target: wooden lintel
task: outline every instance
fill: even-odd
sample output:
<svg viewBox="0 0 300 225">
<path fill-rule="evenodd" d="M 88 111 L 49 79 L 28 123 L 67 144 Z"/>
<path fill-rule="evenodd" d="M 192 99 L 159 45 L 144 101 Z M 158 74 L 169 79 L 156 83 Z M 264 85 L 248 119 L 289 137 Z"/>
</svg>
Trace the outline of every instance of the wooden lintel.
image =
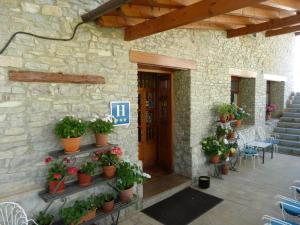
<svg viewBox="0 0 300 225">
<path fill-rule="evenodd" d="M 131 50 L 130 53 L 130 61 L 136 63 L 144 65 L 150 65 L 160 67 L 170 68 L 177 69 L 185 69 L 183 70 L 193 69 L 193 70 L 197 68 L 196 62 L 192 60 L 181 59 L 162 55 L 137 51 Z"/>
<path fill-rule="evenodd" d="M 9 71 L 9 80 L 11 81 L 28 82 L 33 82 L 54 83 L 66 83 L 87 84 L 105 84 L 105 80 L 104 77 L 100 76 L 90 75 L 75 75 L 59 73 L 38 72 L 28 71 Z"/>
<path fill-rule="evenodd" d="M 280 29 L 272 30 L 267 31 L 265 34 L 266 37 L 269 37 L 281 35 L 295 32 L 300 31 L 300 25 L 296 25 L 296 26 L 285 27 Z"/>
<path fill-rule="evenodd" d="M 260 32 L 272 29 L 275 29 L 300 23 L 300 14 L 298 14 L 296 15 L 279 19 L 274 19 L 270 21 L 253 25 L 248 25 L 248 26 L 236 29 L 230 30 L 227 31 L 227 37 L 229 38 L 241 36 L 254 33 Z"/>
<path fill-rule="evenodd" d="M 241 1 L 231 0 L 203 0 L 193 4 L 176 10 L 161 16 L 155 18 L 125 29 L 125 40 L 129 41 L 133 40 L 157 33 L 178 27 L 195 22 L 201 20 L 207 19 L 215 16 L 227 13 L 242 8 L 258 3 L 263 2 L 263 0 L 245 0 Z"/>
</svg>

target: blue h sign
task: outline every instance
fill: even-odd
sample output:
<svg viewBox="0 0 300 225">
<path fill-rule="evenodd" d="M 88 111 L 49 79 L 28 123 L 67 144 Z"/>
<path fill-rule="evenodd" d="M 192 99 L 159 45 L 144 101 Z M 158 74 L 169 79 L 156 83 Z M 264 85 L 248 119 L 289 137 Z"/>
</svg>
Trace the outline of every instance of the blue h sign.
<svg viewBox="0 0 300 225">
<path fill-rule="evenodd" d="M 114 118 L 114 123 L 116 126 L 121 125 L 126 125 L 130 124 L 130 103 L 127 101 L 121 101 L 119 102 L 111 102 L 111 114 Z"/>
</svg>

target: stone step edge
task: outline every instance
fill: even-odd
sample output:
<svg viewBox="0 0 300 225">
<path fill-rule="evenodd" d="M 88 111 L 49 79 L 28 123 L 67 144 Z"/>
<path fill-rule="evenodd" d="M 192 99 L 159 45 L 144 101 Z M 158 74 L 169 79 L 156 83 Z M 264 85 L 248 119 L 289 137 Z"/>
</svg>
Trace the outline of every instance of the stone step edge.
<svg viewBox="0 0 300 225">
<path fill-rule="evenodd" d="M 289 142 L 297 144 L 300 144 L 300 141 L 291 140 L 287 139 L 288 140 L 284 139 L 280 138 L 282 139 L 276 139 L 279 141 Z M 282 145 L 282 143 L 280 143 L 280 145 L 285 146 L 287 145 Z M 300 151 L 300 146 L 299 149 Z M 296 146 L 295 148 L 297 148 Z M 293 145 L 293 147 L 294 147 L 294 146 Z"/>
</svg>

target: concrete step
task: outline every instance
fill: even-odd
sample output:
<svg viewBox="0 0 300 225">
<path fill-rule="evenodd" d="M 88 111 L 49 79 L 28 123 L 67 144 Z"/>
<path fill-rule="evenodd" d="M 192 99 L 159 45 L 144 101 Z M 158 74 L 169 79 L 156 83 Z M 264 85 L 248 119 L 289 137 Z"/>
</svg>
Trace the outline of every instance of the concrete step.
<svg viewBox="0 0 300 225">
<path fill-rule="evenodd" d="M 286 122 L 278 122 L 277 125 L 277 127 L 290 128 L 300 129 L 300 123 Z"/>
<path fill-rule="evenodd" d="M 289 147 L 295 148 L 299 148 L 299 152 L 300 150 L 300 143 L 299 141 L 287 140 L 279 139 L 279 145 Z"/>
<path fill-rule="evenodd" d="M 300 109 L 296 108 L 290 108 L 290 107 L 286 109 L 287 112 L 296 113 L 300 113 Z"/>
<path fill-rule="evenodd" d="M 292 104 L 288 104 L 288 108 L 295 108 L 300 109 L 300 104 L 297 104 L 293 102 Z"/>
<path fill-rule="evenodd" d="M 170 197 L 178 192 L 179 192 L 188 187 L 191 186 L 191 180 L 187 179 L 185 179 L 187 180 L 178 185 L 160 193 L 155 195 L 148 198 L 144 198 L 142 204 L 142 208 L 144 209 L 149 207 L 165 199 Z M 166 178 L 165 181 L 167 180 Z M 176 176 L 175 174 L 174 176 Z M 162 182 L 164 182 L 163 180 Z"/>
<path fill-rule="evenodd" d="M 278 139 L 287 140 L 295 141 L 299 141 L 300 143 L 300 133 L 299 135 L 295 134 L 281 133 L 276 133 Z"/>
<path fill-rule="evenodd" d="M 280 120 L 280 122 L 289 122 L 296 123 L 300 123 L 300 118 L 286 117 L 281 117 Z"/>
<path fill-rule="evenodd" d="M 300 135 L 300 129 L 288 128 L 280 127 L 276 127 L 274 130 L 275 133 L 282 133 L 291 134 Z"/>
<path fill-rule="evenodd" d="M 300 118 L 300 113 L 286 112 L 284 112 L 283 115 L 283 117 L 289 117 L 296 118 Z"/>
<path fill-rule="evenodd" d="M 292 102 L 292 104 L 300 104 L 300 98 L 295 99 L 297 98 L 295 98 Z"/>
<path fill-rule="evenodd" d="M 300 155 L 300 149 L 296 148 L 288 147 L 279 145 L 278 148 L 279 153 L 289 154 L 294 155 Z"/>
</svg>

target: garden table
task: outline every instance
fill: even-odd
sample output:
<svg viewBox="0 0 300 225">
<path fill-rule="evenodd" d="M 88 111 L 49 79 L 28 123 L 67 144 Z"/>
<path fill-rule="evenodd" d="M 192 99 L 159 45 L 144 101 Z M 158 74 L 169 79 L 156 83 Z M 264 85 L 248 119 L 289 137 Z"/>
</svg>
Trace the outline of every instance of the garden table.
<svg viewBox="0 0 300 225">
<path fill-rule="evenodd" d="M 265 152 L 268 148 L 272 147 L 272 144 L 273 143 L 269 143 L 257 141 L 253 141 L 248 143 L 245 145 L 256 148 L 257 150 L 261 150 L 263 153 L 262 162 L 264 165 L 265 159 Z M 274 150 L 275 149 L 271 148 L 272 149 L 271 152 L 271 159 L 273 159 L 274 155 Z"/>
</svg>

